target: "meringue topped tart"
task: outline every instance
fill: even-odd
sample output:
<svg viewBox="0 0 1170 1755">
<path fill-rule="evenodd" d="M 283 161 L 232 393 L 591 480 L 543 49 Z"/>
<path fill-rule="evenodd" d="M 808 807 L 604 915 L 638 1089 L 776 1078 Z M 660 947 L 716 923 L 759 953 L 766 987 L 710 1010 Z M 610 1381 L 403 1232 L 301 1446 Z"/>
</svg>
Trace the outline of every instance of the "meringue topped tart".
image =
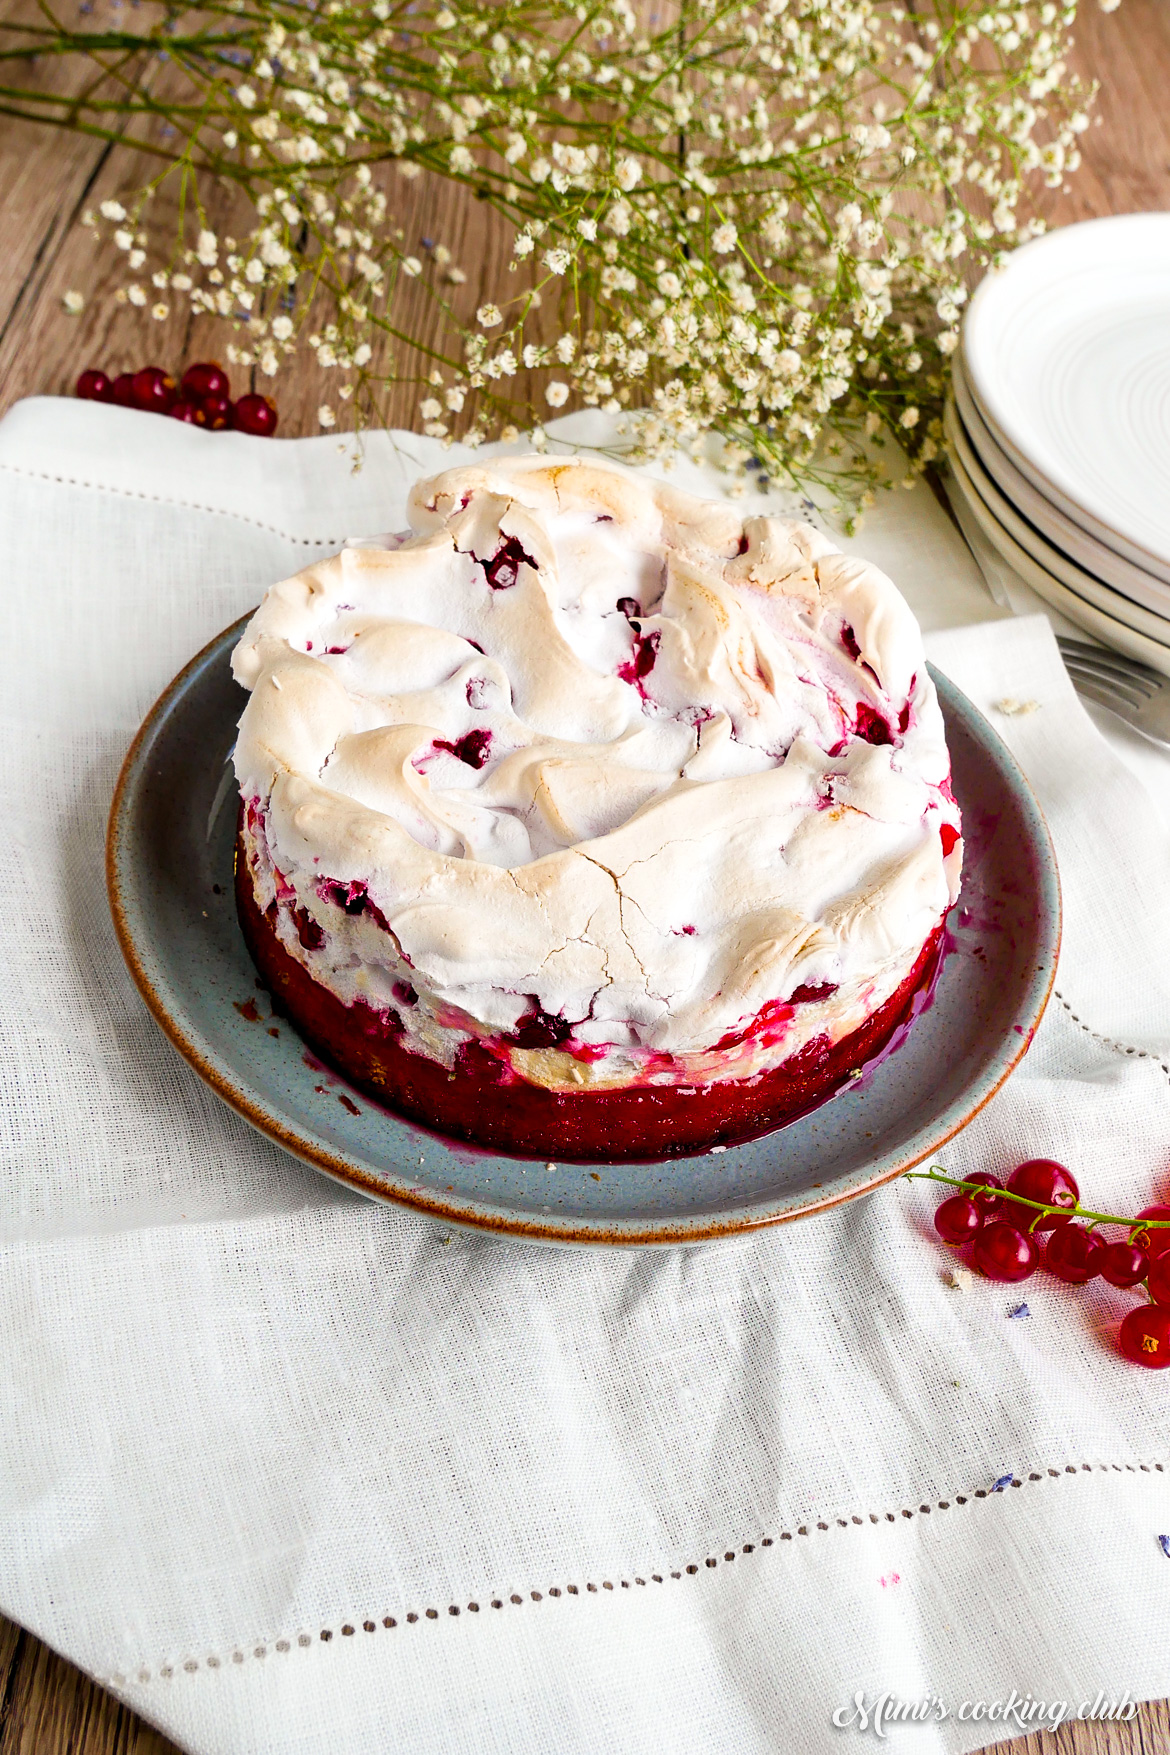
<svg viewBox="0 0 1170 1755">
<path fill-rule="evenodd" d="M 244 936 L 274 1000 L 312 1047 L 366 1093 L 433 1129 L 515 1155 L 613 1161 L 691 1153 L 769 1131 L 835 1093 L 887 1046 L 937 969 L 944 917 L 958 894 L 963 844 L 940 711 L 914 616 L 889 578 L 804 524 L 740 513 L 615 467 L 530 456 L 454 468 L 413 488 L 407 534 L 347 549 L 269 590 L 233 654 L 234 676 L 250 692 L 234 755 L 241 795 L 236 887 Z"/>
</svg>

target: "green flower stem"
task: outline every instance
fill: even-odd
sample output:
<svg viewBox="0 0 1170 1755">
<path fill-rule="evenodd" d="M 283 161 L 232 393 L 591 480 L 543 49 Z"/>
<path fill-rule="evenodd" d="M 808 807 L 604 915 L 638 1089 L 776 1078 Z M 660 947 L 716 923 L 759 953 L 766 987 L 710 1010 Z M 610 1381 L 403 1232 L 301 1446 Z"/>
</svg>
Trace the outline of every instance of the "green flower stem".
<svg viewBox="0 0 1170 1755">
<path fill-rule="evenodd" d="M 1091 1228 L 1099 1224 L 1112 1224 L 1124 1227 L 1133 1235 L 1148 1230 L 1170 1227 L 1170 1220 L 1147 1220 L 1100 1212 L 1083 1207 L 1079 1202 L 1071 1206 L 1048 1204 L 1030 1200 L 1005 1188 L 991 1190 L 996 1199 L 1008 1200 L 1035 1210 L 1037 1219 L 1049 1215 L 1084 1218 L 1091 1221 Z M 925 1172 L 911 1171 L 905 1173 L 906 1179 L 927 1180 L 946 1185 L 973 1196 L 988 1193 L 987 1185 L 950 1177 L 936 1167 Z"/>
</svg>

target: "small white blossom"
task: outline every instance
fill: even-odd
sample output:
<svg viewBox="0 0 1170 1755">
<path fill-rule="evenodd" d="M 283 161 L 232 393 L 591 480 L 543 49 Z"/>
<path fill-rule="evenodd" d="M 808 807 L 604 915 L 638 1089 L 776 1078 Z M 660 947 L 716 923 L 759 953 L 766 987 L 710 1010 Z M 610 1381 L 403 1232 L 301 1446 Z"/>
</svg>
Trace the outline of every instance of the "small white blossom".
<svg viewBox="0 0 1170 1755">
<path fill-rule="evenodd" d="M 79 315 L 85 306 L 85 298 L 79 291 L 69 290 L 63 295 L 62 304 L 66 312 L 72 315 Z"/>
<path fill-rule="evenodd" d="M 899 423 L 902 428 L 910 430 L 918 425 L 920 417 L 920 410 L 914 406 L 910 406 L 903 411 Z"/>
<path fill-rule="evenodd" d="M 244 109 L 250 110 L 254 107 L 256 100 L 255 90 L 249 85 L 245 83 L 236 88 L 236 98 Z"/>
<path fill-rule="evenodd" d="M 169 315 L 169 305 L 161 301 L 155 303 L 151 308 L 151 315 L 154 320 L 159 321 L 164 321 Z"/>
<path fill-rule="evenodd" d="M 136 283 L 126 287 L 126 294 L 129 302 L 137 307 L 144 307 L 147 302 L 147 295 L 141 286 Z"/>
<path fill-rule="evenodd" d="M 209 230 L 205 229 L 200 231 L 197 241 L 195 253 L 198 261 L 203 265 L 209 267 L 216 263 L 218 252 L 218 240 L 216 234 Z"/>
<path fill-rule="evenodd" d="M 427 398 L 420 403 L 419 408 L 420 416 L 426 421 L 432 421 L 438 419 L 442 412 L 442 406 L 435 398 Z"/>
<path fill-rule="evenodd" d="M 553 274 L 562 275 L 566 273 L 572 261 L 572 256 L 567 249 L 560 247 L 554 247 L 544 253 L 543 260 Z"/>
<path fill-rule="evenodd" d="M 113 222 L 126 220 L 127 216 L 124 206 L 116 200 L 110 199 L 101 202 L 99 211 L 104 218 Z"/>
<path fill-rule="evenodd" d="M 502 321 L 502 313 L 497 305 L 489 302 L 482 305 L 477 309 L 476 319 L 480 326 L 486 329 L 497 327 Z"/>
<path fill-rule="evenodd" d="M 583 216 L 578 220 L 576 229 L 581 236 L 588 241 L 596 240 L 597 230 L 597 224 L 595 219 Z"/>
<path fill-rule="evenodd" d="M 558 408 L 564 405 L 569 395 L 569 386 L 562 381 L 554 380 L 547 385 L 545 392 L 545 398 L 551 407 Z"/>
<path fill-rule="evenodd" d="M 724 222 L 713 232 L 711 241 L 713 250 L 719 254 L 726 254 L 735 249 L 737 241 L 737 228 L 732 222 Z"/>
<path fill-rule="evenodd" d="M 292 320 L 288 315 L 283 314 L 277 316 L 272 323 L 272 334 L 277 340 L 284 341 L 289 339 L 295 330 Z"/>
<path fill-rule="evenodd" d="M 638 159 L 630 154 L 620 160 L 616 168 L 616 179 L 620 188 L 627 193 L 633 190 L 642 177 L 642 168 Z"/>
<path fill-rule="evenodd" d="M 528 257 L 534 249 L 534 239 L 528 234 L 523 232 L 517 235 L 513 245 L 513 253 L 522 260 Z"/>
<path fill-rule="evenodd" d="M 321 405 L 318 410 L 318 421 L 321 427 L 329 429 L 335 426 L 336 422 L 335 413 L 329 405 Z"/>
</svg>

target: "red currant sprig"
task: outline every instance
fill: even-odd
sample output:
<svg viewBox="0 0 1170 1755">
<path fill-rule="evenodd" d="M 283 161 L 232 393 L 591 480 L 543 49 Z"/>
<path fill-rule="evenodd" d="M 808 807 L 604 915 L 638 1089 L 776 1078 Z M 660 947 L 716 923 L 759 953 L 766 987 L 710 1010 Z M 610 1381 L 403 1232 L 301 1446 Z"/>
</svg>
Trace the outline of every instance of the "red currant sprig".
<svg viewBox="0 0 1170 1755">
<path fill-rule="evenodd" d="M 1150 1303 L 1131 1311 L 1122 1323 L 1118 1344 L 1124 1357 L 1149 1369 L 1170 1367 L 1170 1205 L 1145 1207 L 1134 1219 L 1082 1207 L 1076 1180 L 1066 1168 L 1053 1160 L 1034 1159 L 1017 1166 L 1005 1186 L 986 1172 L 959 1180 L 938 1169 L 908 1173 L 912 1178 L 935 1181 L 957 1191 L 942 1202 L 935 1215 L 935 1227 L 944 1241 L 958 1248 L 970 1243 L 972 1263 L 988 1278 L 1010 1284 L 1029 1277 L 1042 1264 L 1038 1233 L 1048 1233 L 1042 1265 L 1067 1283 L 1080 1286 L 1099 1275 L 1116 1287 L 1130 1289 L 1145 1281 Z M 1124 1226 L 1127 1239 L 1108 1242 L 1095 1229 L 1104 1224 Z"/>
<path fill-rule="evenodd" d="M 259 394 L 247 394 L 232 402 L 228 375 L 217 362 L 197 362 L 185 371 L 180 382 L 157 366 L 144 367 L 134 373 L 124 373 L 111 380 L 105 372 L 95 369 L 84 370 L 77 379 L 76 392 L 78 398 L 112 403 L 161 414 L 214 431 L 232 428 L 256 436 L 274 436 L 279 419 L 273 401 Z"/>
</svg>

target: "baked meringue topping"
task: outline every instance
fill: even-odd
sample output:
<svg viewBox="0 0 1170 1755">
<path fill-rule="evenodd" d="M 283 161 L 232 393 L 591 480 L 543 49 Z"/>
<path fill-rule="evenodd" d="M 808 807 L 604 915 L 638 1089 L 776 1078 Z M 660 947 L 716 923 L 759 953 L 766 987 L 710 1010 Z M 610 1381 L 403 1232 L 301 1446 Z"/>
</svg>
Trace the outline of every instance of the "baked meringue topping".
<svg viewBox="0 0 1170 1755">
<path fill-rule="evenodd" d="M 407 534 L 352 547 L 269 590 L 234 652 L 234 676 L 249 692 L 234 757 L 244 807 L 240 840 L 255 897 L 285 951 L 338 1000 L 381 1016 L 405 1049 L 454 1070 L 469 1041 L 492 1054 L 502 1077 L 558 1093 L 745 1080 L 781 1065 L 816 1041 L 841 1043 L 900 989 L 958 893 L 962 849 L 942 720 L 915 619 L 890 579 L 801 522 L 747 516 L 613 466 L 532 456 L 454 468 L 413 489 Z"/>
</svg>

